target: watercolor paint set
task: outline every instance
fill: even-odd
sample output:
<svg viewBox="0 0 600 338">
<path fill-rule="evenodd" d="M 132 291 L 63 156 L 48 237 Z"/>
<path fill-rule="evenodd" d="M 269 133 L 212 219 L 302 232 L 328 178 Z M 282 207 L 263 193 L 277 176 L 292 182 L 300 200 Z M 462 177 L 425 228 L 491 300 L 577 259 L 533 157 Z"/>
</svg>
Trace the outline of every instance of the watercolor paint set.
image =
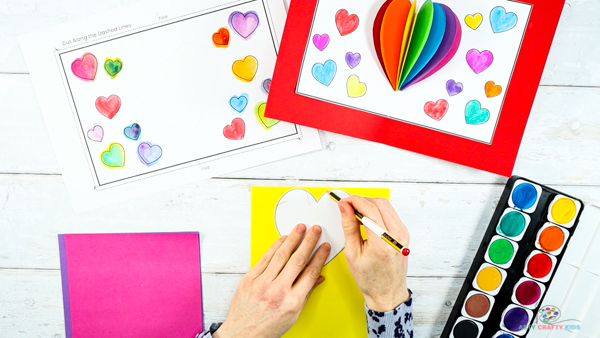
<svg viewBox="0 0 600 338">
<path fill-rule="evenodd" d="M 514 337 L 545 337 L 552 331 L 546 331 L 547 326 L 566 321 L 572 330 L 581 330 L 583 322 L 590 323 L 585 327 L 588 332 L 600 331 L 596 311 L 589 311 L 584 307 L 575 315 L 570 307 L 575 308 L 574 304 L 585 304 L 600 287 L 600 266 L 593 257 L 595 252 L 600 252 L 600 235 L 596 236 L 600 223 L 600 208 L 593 206 L 584 206 L 581 200 L 521 177 L 514 176 L 509 179 L 441 336 L 445 338 Z M 575 318 L 566 317 L 565 309 L 569 311 Z M 563 318 L 558 322 L 562 310 Z M 591 337 L 599 336 L 595 333 Z"/>
</svg>

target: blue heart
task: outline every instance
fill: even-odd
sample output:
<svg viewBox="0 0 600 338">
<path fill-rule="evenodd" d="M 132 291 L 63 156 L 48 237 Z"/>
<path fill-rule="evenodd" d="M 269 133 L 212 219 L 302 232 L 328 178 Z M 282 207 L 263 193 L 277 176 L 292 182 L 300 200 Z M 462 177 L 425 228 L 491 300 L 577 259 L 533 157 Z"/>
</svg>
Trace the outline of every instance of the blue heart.
<svg viewBox="0 0 600 338">
<path fill-rule="evenodd" d="M 499 6 L 492 9 L 490 16 L 490 20 L 492 28 L 495 33 L 501 33 L 509 30 L 515 27 L 517 23 L 518 19 L 516 14 L 511 12 L 507 13 L 504 7 Z"/>
<path fill-rule="evenodd" d="M 465 109 L 465 116 L 467 124 L 476 125 L 486 123 L 490 118 L 490 113 L 488 109 L 481 108 L 481 104 L 478 100 L 473 100 L 468 102 Z"/>
<path fill-rule="evenodd" d="M 324 64 L 318 63 L 314 64 L 312 68 L 312 74 L 315 79 L 322 84 L 326 86 L 330 85 L 336 75 L 337 67 L 336 63 L 332 60 L 327 60 Z"/>
<path fill-rule="evenodd" d="M 134 123 L 124 129 L 124 135 L 128 138 L 132 140 L 137 141 L 139 138 L 141 134 L 141 128 L 139 124 L 135 123 Z"/>
<path fill-rule="evenodd" d="M 230 99 L 229 103 L 232 109 L 239 113 L 241 113 L 244 111 L 248 104 L 249 99 L 248 98 L 248 94 L 243 93 L 239 96 L 234 96 Z"/>
</svg>

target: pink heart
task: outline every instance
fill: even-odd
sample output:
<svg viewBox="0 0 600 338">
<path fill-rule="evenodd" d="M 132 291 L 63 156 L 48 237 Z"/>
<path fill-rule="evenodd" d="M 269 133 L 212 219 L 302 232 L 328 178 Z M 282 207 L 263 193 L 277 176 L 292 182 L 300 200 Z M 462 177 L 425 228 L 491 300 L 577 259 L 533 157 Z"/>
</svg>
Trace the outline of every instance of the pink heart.
<svg viewBox="0 0 600 338">
<path fill-rule="evenodd" d="M 103 138 L 104 134 L 104 130 L 103 129 L 100 125 L 96 124 L 95 124 L 92 129 L 87 130 L 87 135 L 90 140 L 97 142 L 101 142 Z"/>
<path fill-rule="evenodd" d="M 116 95 L 112 95 L 108 98 L 102 97 L 98 97 L 96 100 L 95 105 L 98 111 L 107 118 L 112 119 L 117 113 L 121 107 L 121 103 L 120 98 Z"/>
<path fill-rule="evenodd" d="M 231 14 L 229 18 L 229 24 L 232 29 L 239 35 L 244 39 L 248 39 L 254 32 L 257 28 L 259 24 L 259 19 L 257 13 L 253 11 L 249 11 L 244 13 L 237 11 Z"/>
<path fill-rule="evenodd" d="M 321 51 L 323 51 L 328 45 L 330 41 L 330 38 L 328 34 L 322 34 L 324 35 L 316 34 L 313 37 L 313 42 L 316 47 Z"/>
<path fill-rule="evenodd" d="M 466 58 L 469 65 L 473 71 L 477 74 L 481 73 L 485 70 L 493 63 L 494 57 L 492 53 L 487 50 L 480 52 L 476 49 L 471 49 L 467 54 Z"/>
<path fill-rule="evenodd" d="M 93 54 L 89 53 L 84 53 L 82 58 L 78 58 L 72 62 L 71 67 L 73 74 L 78 78 L 85 81 L 92 81 L 95 79 L 97 68 L 97 59 Z"/>
<path fill-rule="evenodd" d="M 241 140 L 244 138 L 245 134 L 245 122 L 240 118 L 235 118 L 230 125 L 225 126 L 223 130 L 223 133 L 226 138 L 232 140 Z"/>
</svg>

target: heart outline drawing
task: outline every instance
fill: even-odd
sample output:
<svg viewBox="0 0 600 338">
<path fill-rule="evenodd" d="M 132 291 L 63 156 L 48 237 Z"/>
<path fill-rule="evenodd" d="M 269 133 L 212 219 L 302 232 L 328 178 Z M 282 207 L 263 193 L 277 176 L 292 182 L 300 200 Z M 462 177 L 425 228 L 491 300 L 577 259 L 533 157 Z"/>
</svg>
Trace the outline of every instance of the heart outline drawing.
<svg viewBox="0 0 600 338">
<path fill-rule="evenodd" d="M 501 6 L 496 6 L 490 13 L 490 22 L 492 29 L 494 33 L 502 33 L 508 31 L 512 29 L 517 25 L 518 21 L 517 15 L 513 12 L 507 12 L 505 8 Z"/>
<path fill-rule="evenodd" d="M 477 13 L 472 15 L 470 14 L 465 17 L 465 24 L 470 28 L 474 30 L 477 30 L 481 25 L 483 21 L 483 15 L 479 13 Z"/>
<path fill-rule="evenodd" d="M 335 78 L 337 71 L 337 64 L 332 60 L 326 60 L 323 64 L 319 63 L 315 63 L 312 68 L 311 72 L 314 78 L 320 83 L 326 86 L 329 86 Z"/>
<path fill-rule="evenodd" d="M 114 59 L 107 58 L 104 63 L 104 67 L 106 74 L 110 76 L 113 79 L 117 78 L 116 77 L 121 71 L 123 67 L 123 63 L 121 59 L 117 57 L 113 60 Z"/>
<path fill-rule="evenodd" d="M 96 76 L 97 70 L 97 60 L 95 56 L 91 53 L 85 52 L 81 58 L 77 58 L 73 61 L 71 65 L 71 69 L 74 75 L 81 80 L 90 82 L 94 80 Z"/>
<path fill-rule="evenodd" d="M 485 123 L 489 121 L 490 117 L 490 113 L 488 109 L 482 108 L 481 103 L 477 100 L 472 100 L 467 103 L 465 110 L 465 115 L 466 123 L 470 125 L 480 125 Z"/>
<path fill-rule="evenodd" d="M 424 110 L 425 114 L 436 121 L 440 121 L 444 118 L 447 113 L 449 109 L 449 102 L 443 99 L 439 99 L 439 100 L 435 102 L 429 101 L 424 105 Z"/>
<path fill-rule="evenodd" d="M 280 120 L 272 119 L 265 116 L 266 106 L 266 102 L 259 102 L 255 107 L 255 115 L 259 123 L 263 128 L 267 130 L 271 129 L 275 126 L 281 122 Z"/>
<path fill-rule="evenodd" d="M 258 27 L 260 22 L 259 18 L 257 13 L 253 11 L 249 11 L 244 13 L 235 10 L 230 16 L 228 21 L 231 28 L 241 37 L 246 40 L 250 38 L 254 33 Z"/>
<path fill-rule="evenodd" d="M 239 118 L 236 118 L 232 120 L 231 124 L 224 127 L 223 132 L 224 137 L 231 140 L 241 140 L 244 138 L 245 134 L 245 123 L 243 119 Z"/>
<path fill-rule="evenodd" d="M 502 88 L 500 85 L 496 85 L 494 81 L 489 81 L 485 83 L 484 89 L 487 97 L 490 98 L 495 97 L 501 94 L 502 92 Z"/>
<path fill-rule="evenodd" d="M 355 31 L 358 27 L 360 22 L 359 17 L 355 14 L 351 14 L 345 9 L 339 9 L 335 16 L 335 20 L 336 26 L 341 36 L 347 35 Z"/>
<path fill-rule="evenodd" d="M 362 57 L 360 53 L 356 53 L 348 52 L 345 56 L 345 60 L 348 66 L 352 69 L 353 69 L 359 65 L 362 59 Z"/>
<path fill-rule="evenodd" d="M 360 81 L 359 77 L 356 75 L 351 75 L 347 80 L 347 86 L 346 84 L 348 96 L 351 98 L 357 98 L 361 97 L 365 95 L 367 91 L 367 87 L 365 83 L 361 82 Z"/>
<path fill-rule="evenodd" d="M 257 59 L 251 55 L 246 56 L 233 62 L 232 71 L 235 77 L 244 82 L 251 82 L 254 78 L 257 72 L 259 64 Z"/>
<path fill-rule="evenodd" d="M 249 99 L 249 98 L 248 94 L 244 93 L 239 96 L 235 96 L 235 95 L 229 100 L 229 104 L 232 109 L 236 112 L 239 113 L 243 113 L 248 105 Z"/>
<path fill-rule="evenodd" d="M 88 138 L 92 141 L 97 142 L 102 142 L 104 134 L 104 131 L 101 125 L 97 124 L 94 124 L 91 129 L 88 130 L 86 134 Z"/>
<path fill-rule="evenodd" d="M 448 93 L 449 96 L 455 96 L 459 94 L 463 91 L 464 87 L 463 84 L 452 79 L 451 79 L 447 81 L 446 85 L 446 89 Z"/>
<path fill-rule="evenodd" d="M 327 48 L 328 45 L 330 41 L 330 38 L 328 34 L 315 34 L 312 39 L 313 43 L 318 50 L 322 51 Z"/>
<path fill-rule="evenodd" d="M 268 94 L 269 94 L 272 81 L 272 79 L 270 78 L 263 80 L 262 86 L 263 90 Z"/>
<path fill-rule="evenodd" d="M 493 53 L 488 50 L 485 50 L 481 52 L 477 49 L 470 49 L 467 54 L 466 59 L 469 66 L 477 75 L 488 69 L 492 64 L 494 60 Z"/>
<path fill-rule="evenodd" d="M 106 167 L 112 169 L 121 168 L 125 168 L 125 151 L 122 145 L 118 143 L 111 143 L 106 150 L 103 151 L 100 156 L 102 164 Z"/>
<path fill-rule="evenodd" d="M 137 141 L 141 135 L 141 127 L 138 123 L 134 123 L 124 128 L 124 135 L 129 139 L 135 141 Z"/>
<path fill-rule="evenodd" d="M 149 142 L 144 141 L 139 144 L 137 149 L 137 153 L 140 160 L 143 164 L 149 167 L 157 163 L 160 158 L 161 158 L 163 153 L 162 148 L 158 145 L 154 144 L 154 145 Z"/>
<path fill-rule="evenodd" d="M 112 94 L 108 98 L 101 96 L 96 99 L 95 104 L 96 109 L 104 116 L 110 119 L 114 118 L 114 117 L 119 111 L 121 107 L 121 101 L 119 96 Z"/>
<path fill-rule="evenodd" d="M 345 240 L 341 223 L 341 215 L 336 202 L 330 198 L 326 192 L 317 199 L 309 192 L 303 189 L 293 189 L 288 191 L 281 197 L 277 203 L 274 216 L 276 229 L 280 235 L 288 235 L 294 228 L 298 224 L 305 224 L 308 228 L 314 225 L 319 225 L 322 229 L 322 234 L 313 251 L 310 256 L 312 258 L 313 254 L 322 243 L 327 242 L 331 245 L 331 250 L 325 264 L 327 264 L 340 254 L 343 250 L 345 246 Z M 345 191 L 336 189 L 332 191 L 342 198 L 351 196 Z"/>
</svg>

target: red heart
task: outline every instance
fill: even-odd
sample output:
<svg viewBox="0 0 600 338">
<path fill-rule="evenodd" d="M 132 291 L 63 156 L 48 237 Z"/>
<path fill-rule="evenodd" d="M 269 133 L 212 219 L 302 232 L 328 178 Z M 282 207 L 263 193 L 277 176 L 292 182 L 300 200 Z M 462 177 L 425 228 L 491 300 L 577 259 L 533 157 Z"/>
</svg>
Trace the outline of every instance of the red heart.
<svg viewBox="0 0 600 338">
<path fill-rule="evenodd" d="M 434 120 L 439 121 L 444 117 L 448 110 L 449 106 L 448 102 L 443 99 L 441 99 L 434 103 L 430 101 L 425 104 L 424 109 L 425 113 Z"/>
<path fill-rule="evenodd" d="M 336 14 L 335 19 L 338 30 L 342 36 L 349 34 L 356 30 L 359 24 L 359 20 L 358 16 L 354 14 L 350 15 L 347 10 L 341 8 Z"/>
<path fill-rule="evenodd" d="M 95 105 L 98 111 L 107 118 L 112 119 L 116 115 L 119 110 L 121 106 L 121 102 L 120 98 L 116 95 L 111 95 L 107 98 L 103 97 L 98 97 L 96 100 Z"/>
<path fill-rule="evenodd" d="M 217 32 L 213 34 L 212 39 L 215 46 L 220 47 L 227 47 L 229 42 L 229 32 L 227 28 L 220 28 Z"/>
<path fill-rule="evenodd" d="M 245 122 L 240 118 L 235 118 L 230 125 L 225 126 L 223 130 L 223 134 L 227 139 L 234 140 L 240 140 L 244 138 L 245 132 Z"/>
</svg>

